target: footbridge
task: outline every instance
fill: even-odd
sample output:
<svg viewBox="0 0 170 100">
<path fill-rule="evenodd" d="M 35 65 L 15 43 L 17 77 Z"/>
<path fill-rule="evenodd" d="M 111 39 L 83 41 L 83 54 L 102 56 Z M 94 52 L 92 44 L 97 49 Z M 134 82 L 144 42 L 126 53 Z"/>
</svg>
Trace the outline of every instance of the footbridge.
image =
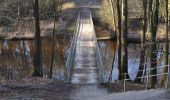
<svg viewBox="0 0 170 100">
<path fill-rule="evenodd" d="M 103 68 L 103 64 L 101 58 L 101 54 L 99 48 L 99 46 L 97 40 L 91 13 L 89 9 L 84 8 L 79 14 L 77 20 L 76 29 L 73 37 L 72 40 L 70 48 L 69 53 L 66 64 L 66 72 L 67 82 L 75 83 L 80 84 L 91 83 L 95 83 L 102 82 L 103 80 L 103 72 L 102 74 Z"/>
</svg>

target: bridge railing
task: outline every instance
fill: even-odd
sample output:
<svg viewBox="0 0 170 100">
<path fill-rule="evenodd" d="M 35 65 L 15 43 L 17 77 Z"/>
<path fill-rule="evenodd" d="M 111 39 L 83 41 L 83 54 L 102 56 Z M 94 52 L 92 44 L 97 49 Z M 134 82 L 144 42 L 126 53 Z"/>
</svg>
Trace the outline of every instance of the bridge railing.
<svg viewBox="0 0 170 100">
<path fill-rule="evenodd" d="M 153 68 L 147 68 L 143 70 L 139 70 L 138 72 L 139 72 L 143 71 L 141 72 L 145 71 L 146 75 L 145 76 L 137 77 L 135 78 L 137 79 L 141 79 L 145 82 L 143 82 L 145 86 L 145 88 L 147 91 L 149 87 L 150 89 L 149 83 L 151 82 L 150 78 L 155 77 L 160 77 L 164 75 L 166 76 L 165 84 L 165 88 L 167 88 L 168 89 L 170 84 L 169 79 L 170 81 L 170 75 L 169 77 L 170 73 L 170 65 L 165 65 L 167 66 L 161 66 Z M 128 74 L 134 74 L 132 73 L 131 73 L 125 73 L 121 75 L 124 75 L 124 79 L 122 80 L 123 82 L 124 86 L 123 90 L 124 88 L 124 92 L 125 92 L 127 87 L 126 84 L 128 81 L 131 81 L 131 79 L 126 77 L 127 75 Z M 162 69 L 160 68 L 165 68 L 166 67 L 167 68 L 167 72 L 160 73 L 154 74 L 152 76 L 151 71 L 153 70 Z M 121 81 L 121 80 L 117 80 L 120 81 Z M 162 89 L 162 86 L 161 87 Z"/>
<path fill-rule="evenodd" d="M 69 53 L 68 54 L 65 69 L 66 67 L 66 82 L 70 82 L 71 78 L 71 71 L 73 64 L 74 57 L 76 48 L 77 39 L 80 27 L 80 14 L 79 12 L 76 24 L 76 29 L 74 30 L 74 34 L 72 40 L 71 41 L 71 45 L 69 49 Z"/>
<path fill-rule="evenodd" d="M 93 30 L 93 34 L 95 41 L 94 39 L 96 46 L 96 52 L 97 58 L 98 68 L 98 72 L 100 80 L 100 83 L 104 82 L 104 67 L 102 59 L 102 57 L 99 46 L 96 36 L 96 35 L 93 22 L 91 13 L 90 12 L 90 17 L 91 21 L 92 25 L 91 23 Z"/>
</svg>

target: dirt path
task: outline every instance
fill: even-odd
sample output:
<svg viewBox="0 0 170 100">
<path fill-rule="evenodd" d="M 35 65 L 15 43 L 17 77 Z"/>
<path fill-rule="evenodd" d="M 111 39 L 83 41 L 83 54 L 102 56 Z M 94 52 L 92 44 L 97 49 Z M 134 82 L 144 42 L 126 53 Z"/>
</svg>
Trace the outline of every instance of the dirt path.
<svg viewBox="0 0 170 100">
<path fill-rule="evenodd" d="M 98 97 L 102 95 L 108 95 L 108 94 L 107 90 L 99 85 L 95 84 L 80 84 L 82 85 L 77 85 L 76 88 L 74 88 L 70 94 L 70 100 L 89 100 L 93 98 Z"/>
</svg>

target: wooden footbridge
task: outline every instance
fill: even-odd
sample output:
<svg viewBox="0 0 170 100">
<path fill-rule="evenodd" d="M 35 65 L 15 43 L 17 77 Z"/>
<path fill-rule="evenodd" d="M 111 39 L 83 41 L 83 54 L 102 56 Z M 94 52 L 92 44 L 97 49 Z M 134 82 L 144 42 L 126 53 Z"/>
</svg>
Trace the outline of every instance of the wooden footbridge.
<svg viewBox="0 0 170 100">
<path fill-rule="evenodd" d="M 79 13 L 77 20 L 76 28 L 75 33 L 71 41 L 71 44 L 66 64 L 66 74 L 67 82 L 71 83 L 76 84 L 77 88 L 72 90 L 72 92 L 70 95 L 70 100 L 114 100 L 122 100 L 126 98 L 128 98 L 128 100 L 132 100 L 132 96 L 133 98 L 135 97 L 139 98 L 139 94 L 142 99 L 143 95 L 152 94 L 158 93 L 158 94 L 162 93 L 162 91 L 158 90 L 154 93 L 154 91 L 143 91 L 133 95 L 129 96 L 129 94 L 127 94 L 127 96 L 124 94 L 117 95 L 117 97 L 115 97 L 116 95 L 111 94 L 110 96 L 108 92 L 105 88 L 98 87 L 101 86 L 95 83 L 97 83 L 104 82 L 105 78 L 104 77 L 104 68 L 100 51 L 95 32 L 91 13 L 87 8 L 83 8 L 82 12 Z M 150 76 L 147 75 L 143 78 L 146 78 L 146 90 L 148 85 L 148 80 Z M 126 90 L 126 81 L 131 79 L 125 79 L 124 80 L 124 84 L 123 88 L 125 92 Z M 128 73 L 124 73 L 125 76 Z M 124 95 L 124 97 L 121 96 Z"/>
<path fill-rule="evenodd" d="M 103 76 L 102 72 L 103 68 L 103 64 L 101 59 L 101 55 L 97 41 L 97 40 L 93 24 L 91 12 L 86 8 L 84 8 L 83 7 L 82 12 L 79 13 L 77 21 L 77 28 L 73 37 L 66 65 L 66 70 L 67 82 L 75 83 L 79 84 L 92 83 L 97 83 L 103 80 Z"/>
</svg>

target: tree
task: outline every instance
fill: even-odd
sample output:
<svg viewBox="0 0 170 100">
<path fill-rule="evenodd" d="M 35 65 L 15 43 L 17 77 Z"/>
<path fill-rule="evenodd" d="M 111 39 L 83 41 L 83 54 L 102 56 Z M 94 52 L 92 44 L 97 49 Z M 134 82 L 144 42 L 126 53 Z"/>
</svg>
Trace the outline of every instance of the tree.
<svg viewBox="0 0 170 100">
<path fill-rule="evenodd" d="M 21 3 L 19 1 L 18 3 L 18 7 L 17 20 L 16 27 L 16 31 L 17 31 L 21 30 L 19 29 L 20 27 L 19 28 L 20 16 L 20 7 Z"/>
<path fill-rule="evenodd" d="M 56 32 L 56 22 L 57 20 L 60 16 L 62 10 L 63 4 L 63 0 L 55 1 L 57 0 L 52 0 L 52 4 L 53 2 L 52 6 L 54 15 L 53 22 L 54 24 L 52 38 L 52 45 L 51 49 L 52 47 L 51 60 L 50 71 L 49 78 L 52 78 L 52 71 L 54 63 L 55 53 L 55 48 L 56 34 L 55 36 Z M 58 38 L 58 43 L 60 43 L 59 36 Z"/>
<path fill-rule="evenodd" d="M 53 30 L 52 43 L 52 51 L 51 60 L 50 73 L 49 78 L 52 78 L 52 72 L 54 60 L 54 56 L 55 44 L 55 37 L 56 23 L 56 7 L 55 2 L 56 4 L 55 0 L 53 0 L 53 4 L 54 16 L 54 25 Z"/>
<path fill-rule="evenodd" d="M 116 22 L 117 24 L 116 15 L 115 7 L 114 0 L 110 0 L 112 13 L 113 18 L 113 22 L 114 26 L 113 28 L 115 33 L 117 34 L 117 29 Z"/>
<path fill-rule="evenodd" d="M 115 4 L 114 3 L 115 1 L 114 0 L 110 0 L 112 10 L 113 18 L 114 23 L 113 21 L 114 27 L 114 31 L 118 37 L 117 25 L 117 22 L 116 17 L 117 19 L 116 15 Z M 111 81 L 112 75 L 114 64 L 116 51 L 115 50 L 112 62 L 112 66 L 111 70 L 108 81 L 109 83 Z"/>
<path fill-rule="evenodd" d="M 33 8 L 34 6 L 34 12 L 35 26 L 35 45 L 34 60 L 34 67 L 35 67 L 33 75 L 36 76 L 42 77 L 43 76 L 42 61 L 42 49 L 41 42 L 41 38 L 40 34 L 41 34 L 39 22 L 39 2 L 38 4 L 39 0 L 35 0 L 34 3 Z"/>
<path fill-rule="evenodd" d="M 122 7 L 123 5 L 123 33 L 121 41 L 122 43 L 122 61 L 121 65 L 123 70 L 123 74 L 124 73 L 127 75 L 123 78 L 129 78 L 128 71 L 128 51 L 127 47 L 128 45 L 127 41 L 128 35 L 128 25 L 127 27 L 128 23 L 128 0 L 123 0 L 122 5 L 123 3 Z"/>
<path fill-rule="evenodd" d="M 146 54 L 145 56 L 146 51 L 145 48 L 146 50 L 145 43 L 146 39 L 147 25 L 147 7 L 148 1 L 147 0 L 143 0 L 143 11 L 144 9 L 143 15 L 144 13 L 143 20 L 143 31 L 141 35 L 141 44 L 140 59 L 139 72 L 137 73 L 137 77 L 142 77 L 143 73 L 143 72 L 142 69 L 143 71 L 145 64 L 144 66 L 145 60 L 145 58 Z M 141 82 L 141 78 L 137 78 L 136 77 L 135 82 Z"/>
<path fill-rule="evenodd" d="M 121 54 L 122 48 L 121 50 L 122 42 L 121 44 L 122 31 L 121 33 L 122 28 L 121 25 L 122 21 L 120 20 L 122 20 L 121 13 L 120 4 L 120 0 L 117 0 L 116 4 L 117 2 L 116 6 L 117 4 L 117 12 L 118 20 L 117 18 L 118 22 L 117 25 L 118 23 L 118 32 L 117 36 L 118 34 L 117 39 L 118 43 L 117 41 L 118 45 L 117 43 L 118 47 L 118 67 L 119 75 L 118 79 L 121 80 L 122 78 L 122 73 L 121 60 Z"/>
<path fill-rule="evenodd" d="M 149 11 L 150 23 L 151 39 L 151 50 L 150 59 L 151 65 L 150 63 L 151 69 L 151 76 L 152 74 L 151 81 L 151 87 L 154 88 L 155 88 L 155 86 L 157 82 L 157 75 L 156 77 L 157 71 L 157 67 L 156 69 L 157 65 L 157 52 L 156 52 L 157 50 L 156 45 L 157 45 L 156 41 L 157 29 L 158 24 L 159 10 L 159 0 L 149 0 Z"/>
<path fill-rule="evenodd" d="M 169 42 L 168 37 L 169 32 L 167 31 L 169 31 L 168 26 L 168 0 L 166 0 L 165 6 L 166 5 L 165 7 L 166 11 L 165 9 L 166 18 L 165 16 L 166 22 L 166 49 L 165 62 L 165 66 L 163 72 L 163 73 L 167 73 L 168 71 L 169 60 L 168 62 L 169 54 L 169 44 L 168 40 Z M 161 85 L 165 84 L 167 77 L 167 75 L 163 74 L 161 81 Z"/>
</svg>

